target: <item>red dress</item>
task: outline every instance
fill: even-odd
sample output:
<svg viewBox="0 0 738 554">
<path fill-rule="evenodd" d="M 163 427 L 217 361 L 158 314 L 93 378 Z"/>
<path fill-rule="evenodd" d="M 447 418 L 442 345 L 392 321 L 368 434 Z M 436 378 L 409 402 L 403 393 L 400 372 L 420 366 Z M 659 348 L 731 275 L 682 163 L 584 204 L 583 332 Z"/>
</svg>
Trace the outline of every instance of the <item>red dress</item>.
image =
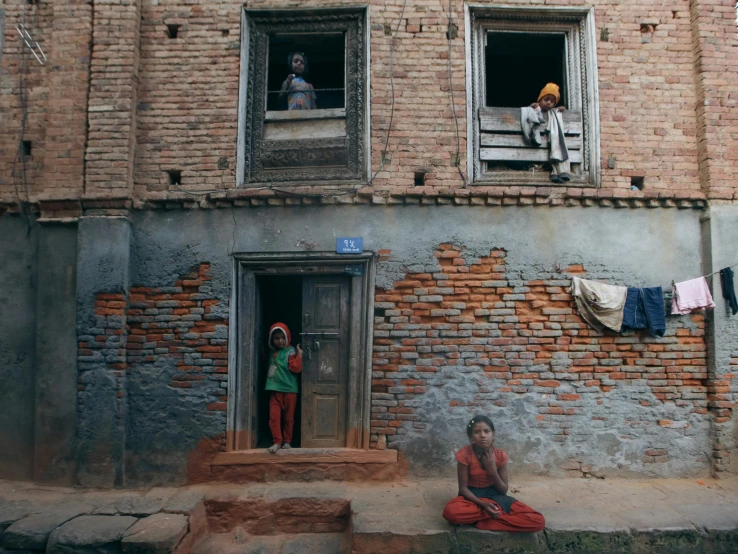
<svg viewBox="0 0 738 554">
<path fill-rule="evenodd" d="M 444 509 L 442 516 L 452 524 L 476 524 L 477 528 L 485 530 L 516 532 L 536 532 L 542 530 L 545 525 L 544 517 L 538 512 L 509 496 L 501 495 L 492 488 L 487 496 L 494 497 L 477 496 L 481 500 L 494 503 L 500 508 L 500 516 L 494 519 L 480 507 L 461 496 L 452 499 Z M 480 495 L 485 493 L 479 489 L 490 489 L 492 485 L 492 480 L 475 455 L 470 444 L 456 452 L 457 462 L 468 467 L 468 486 L 475 489 Z M 493 448 L 495 459 L 498 468 L 506 464 L 510 457 L 501 449 Z"/>
</svg>

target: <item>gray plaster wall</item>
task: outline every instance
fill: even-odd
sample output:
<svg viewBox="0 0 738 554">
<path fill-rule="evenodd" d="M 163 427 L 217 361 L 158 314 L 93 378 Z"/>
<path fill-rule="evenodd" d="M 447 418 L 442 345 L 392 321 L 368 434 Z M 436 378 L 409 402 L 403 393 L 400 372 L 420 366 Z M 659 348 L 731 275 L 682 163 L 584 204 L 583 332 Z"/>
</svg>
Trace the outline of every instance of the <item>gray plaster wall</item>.
<svg viewBox="0 0 738 554">
<path fill-rule="evenodd" d="M 556 265 L 584 264 L 589 277 L 632 286 L 668 286 L 671 282 L 701 275 L 700 211 L 668 209 L 646 210 L 579 208 L 509 208 L 434 206 L 398 207 L 323 206 L 319 207 L 198 210 L 135 213 L 130 282 L 144 286 L 169 286 L 199 262 L 211 262 L 212 288 L 224 312 L 229 306 L 233 252 L 277 252 L 334 251 L 337 236 L 363 236 L 366 251 L 391 250 L 391 259 L 378 265 L 376 287 L 389 288 L 406 273 L 438 270 L 433 253 L 440 243 L 463 245 L 465 258 L 470 262 L 496 248 L 506 249 L 508 278 L 517 281 L 552 277 Z M 535 393 L 513 399 L 507 409 L 495 408 L 495 383 L 482 384 L 482 369 L 447 367 L 436 376 L 439 381 L 424 394 L 408 399 L 426 424 L 425 430 L 404 429 L 390 446 L 404 451 L 415 474 L 453 473 L 453 451 L 465 444 L 464 425 L 477 409 L 448 409 L 450 399 L 477 396 L 499 425 L 499 442 L 509 451 L 519 471 L 549 472 L 564 460 L 579 458 L 604 474 L 704 475 L 709 469 L 710 432 L 708 418 L 690 413 L 691 407 L 658 402 L 647 409 L 632 399 L 651 395 L 645 383 L 617 387 L 599 404 L 584 407 L 593 414 L 607 413 L 607 421 L 598 425 L 584 417 L 578 425 L 579 439 L 561 445 L 535 426 Z M 144 453 L 148 436 L 182 437 L 184 441 L 165 440 L 172 447 L 165 457 L 184 460 L 198 439 L 197 435 L 223 433 L 225 428 L 194 414 L 200 409 L 192 400 L 167 389 L 168 364 L 164 361 L 134 378 L 141 383 L 139 393 L 132 387 L 129 405 L 161 414 L 179 413 L 177 417 L 140 418 L 141 433 L 129 435 L 128 450 Z M 663 446 L 676 454 L 669 463 L 648 467 L 640 462 L 644 449 Z M 633 432 L 631 421 L 655 422 L 660 419 L 687 420 L 689 430 L 666 429 L 655 424 Z M 129 472 L 135 472 L 154 461 L 129 456 Z M 673 321 L 667 332 L 674 333 Z"/>
<path fill-rule="evenodd" d="M 75 483 L 75 456 L 77 376 L 76 296 L 77 226 L 45 223 L 38 228 L 38 277 L 35 358 L 35 421 L 34 444 L 34 481 L 60 485 L 71 485 Z"/>
<path fill-rule="evenodd" d="M 29 235 L 26 220 L 19 216 L 0 217 L 0 285 L 0 372 L 0 467 L 0 478 L 13 479 L 31 479 L 33 469 L 34 439 L 34 362 L 36 315 L 36 251 L 38 226 L 34 226 Z"/>
<path fill-rule="evenodd" d="M 711 361 L 717 379 L 725 379 L 727 375 L 732 375 L 729 395 L 734 405 L 738 402 L 738 365 L 730 365 L 738 363 L 738 314 L 733 316 L 726 300 L 722 297 L 720 275 L 711 277 L 714 300 L 716 307 L 711 313 L 710 323 Z M 705 222 L 706 243 L 709 248 L 710 257 L 707 271 L 713 272 L 738 262 L 738 205 L 717 204 L 710 207 L 709 218 Z M 731 421 L 716 425 L 716 438 L 732 454 L 724 463 L 724 468 L 728 473 L 738 474 L 738 410 L 733 409 Z M 733 272 L 738 272 L 738 267 L 733 267 Z M 738 278 L 733 285 L 738 287 Z"/>
<path fill-rule="evenodd" d="M 80 389 L 77 396 L 78 412 L 76 460 L 78 483 L 84 486 L 95 487 L 125 486 L 126 389 L 127 377 L 125 370 L 113 369 L 110 364 L 125 363 L 125 351 L 126 338 L 124 333 L 106 337 L 105 351 L 93 356 L 78 358 L 79 383 Z M 131 223 L 127 218 L 85 217 L 80 220 L 77 247 L 77 339 L 82 342 L 93 342 L 111 328 L 125 331 L 126 321 L 120 318 L 95 315 L 94 305 L 97 293 L 127 293 L 130 286 Z"/>
</svg>

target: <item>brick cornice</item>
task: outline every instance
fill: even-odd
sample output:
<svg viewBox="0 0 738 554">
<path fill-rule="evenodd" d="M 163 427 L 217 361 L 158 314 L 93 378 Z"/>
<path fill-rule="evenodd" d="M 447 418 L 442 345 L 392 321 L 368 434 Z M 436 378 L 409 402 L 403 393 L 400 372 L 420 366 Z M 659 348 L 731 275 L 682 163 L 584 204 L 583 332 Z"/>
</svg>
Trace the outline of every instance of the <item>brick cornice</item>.
<svg viewBox="0 0 738 554">
<path fill-rule="evenodd" d="M 198 194 L 179 192 L 150 193 L 144 198 L 94 198 L 41 200 L 30 204 L 30 210 L 45 219 L 79 217 L 85 214 L 134 210 L 185 209 L 211 209 L 241 207 L 344 205 L 436 205 L 505 207 L 522 206 L 549 206 L 619 208 L 650 208 L 705 209 L 710 201 L 701 193 L 693 193 L 689 196 L 660 192 L 625 191 L 621 194 L 605 191 L 575 189 L 570 191 L 541 188 L 527 189 L 480 189 L 414 188 L 402 192 L 364 187 L 358 190 L 344 191 L 304 191 L 300 193 L 260 189 L 246 189 Z M 0 201 L 0 213 L 21 213 L 18 203 L 11 201 Z"/>
</svg>

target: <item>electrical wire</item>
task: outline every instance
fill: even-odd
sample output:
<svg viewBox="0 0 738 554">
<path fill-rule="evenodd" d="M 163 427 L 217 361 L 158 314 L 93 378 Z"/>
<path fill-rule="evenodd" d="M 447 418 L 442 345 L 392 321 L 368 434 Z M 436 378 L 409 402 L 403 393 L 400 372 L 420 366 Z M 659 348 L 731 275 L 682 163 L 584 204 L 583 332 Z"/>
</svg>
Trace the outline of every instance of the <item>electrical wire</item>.
<svg viewBox="0 0 738 554">
<path fill-rule="evenodd" d="M 463 182 L 463 186 L 467 187 L 467 179 L 462 170 L 460 164 L 460 135 L 459 126 L 455 103 L 453 82 L 452 63 L 451 54 L 452 56 L 453 17 L 452 0 L 449 0 L 449 13 L 447 37 L 448 37 L 448 63 L 449 85 L 452 111 L 455 125 L 456 141 L 457 148 L 454 163 Z"/>
<path fill-rule="evenodd" d="M 391 106 L 389 123 L 384 147 L 379 167 L 369 180 L 367 186 L 371 184 L 384 165 L 386 158 L 393 120 L 395 108 L 394 72 L 393 72 L 395 48 L 400 26 L 404 16 L 407 0 L 403 0 L 403 3 L 401 13 L 398 19 L 390 49 L 390 64 L 389 68 L 391 91 Z"/>
<path fill-rule="evenodd" d="M 26 44 L 24 40 L 21 40 L 21 46 L 19 70 L 19 103 L 21 110 L 21 115 L 20 134 L 17 151 L 13 163 L 13 179 L 14 189 L 19 208 L 25 217 L 28 226 L 27 235 L 30 235 L 33 225 L 33 221 L 30 215 L 29 204 L 30 206 L 30 196 L 27 175 L 26 157 L 24 152 L 25 134 L 28 117 L 28 81 L 29 66 L 28 59 L 26 55 Z M 21 165 L 22 186 L 25 197 L 25 202 L 21 197 L 18 180 L 18 174 L 17 167 L 19 161 Z M 26 5 L 24 2 L 21 16 L 23 28 L 25 28 L 26 20 Z"/>
</svg>

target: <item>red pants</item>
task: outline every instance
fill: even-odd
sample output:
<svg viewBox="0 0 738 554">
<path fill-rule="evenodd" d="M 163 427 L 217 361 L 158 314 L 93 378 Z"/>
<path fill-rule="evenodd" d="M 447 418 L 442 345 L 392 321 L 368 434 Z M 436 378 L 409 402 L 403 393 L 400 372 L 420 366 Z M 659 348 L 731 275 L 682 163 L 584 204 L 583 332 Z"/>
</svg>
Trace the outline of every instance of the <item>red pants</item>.
<svg viewBox="0 0 738 554">
<path fill-rule="evenodd" d="M 294 416 L 297 400 L 297 393 L 289 393 L 272 391 L 270 396 L 269 407 L 270 412 L 269 425 L 273 438 L 274 444 L 290 443 L 292 439 L 292 435 L 294 422 Z"/>
<path fill-rule="evenodd" d="M 478 506 L 459 495 L 446 504 L 442 516 L 452 524 L 476 524 L 476 527 L 483 530 L 517 532 L 534 532 L 541 531 L 545 525 L 544 517 L 533 509 L 519 501 L 513 503 L 508 514 L 502 511 L 497 519 L 492 518 Z M 486 502 L 491 502 L 491 500 L 479 498 Z"/>
</svg>

